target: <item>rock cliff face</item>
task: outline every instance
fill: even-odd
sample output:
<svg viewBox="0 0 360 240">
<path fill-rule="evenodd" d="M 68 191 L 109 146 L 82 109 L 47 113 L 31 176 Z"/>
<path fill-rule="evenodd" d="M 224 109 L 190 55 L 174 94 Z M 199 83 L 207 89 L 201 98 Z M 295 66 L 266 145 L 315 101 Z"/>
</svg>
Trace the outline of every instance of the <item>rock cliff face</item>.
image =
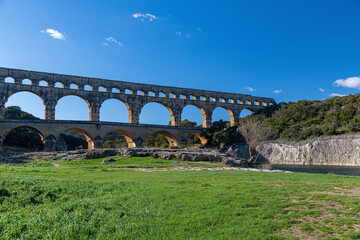
<svg viewBox="0 0 360 240">
<path fill-rule="evenodd" d="M 351 136 L 337 136 L 313 139 L 296 143 L 288 142 L 265 142 L 258 145 L 256 149 L 259 154 L 259 161 L 264 162 L 268 162 L 272 164 L 288 164 L 311 165 L 332 165 L 355 166 L 360 166 L 360 135 L 353 135 Z M 243 150 L 241 151 L 237 150 L 237 152 L 247 152 Z"/>
</svg>

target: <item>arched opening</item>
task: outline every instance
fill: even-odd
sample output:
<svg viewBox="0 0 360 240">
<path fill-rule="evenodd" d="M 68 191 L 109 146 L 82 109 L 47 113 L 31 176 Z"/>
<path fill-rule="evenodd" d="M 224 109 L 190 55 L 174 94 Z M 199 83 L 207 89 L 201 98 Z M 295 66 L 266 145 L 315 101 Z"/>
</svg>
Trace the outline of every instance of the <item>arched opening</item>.
<svg viewBox="0 0 360 240">
<path fill-rule="evenodd" d="M 93 91 L 93 87 L 90 85 L 85 85 L 84 88 L 84 90 L 89 91 Z"/>
<path fill-rule="evenodd" d="M 216 99 L 213 97 L 211 97 L 210 96 L 209 101 L 214 102 L 216 102 Z"/>
<path fill-rule="evenodd" d="M 228 98 L 228 103 L 234 103 L 234 100 L 230 98 L 229 100 Z"/>
<path fill-rule="evenodd" d="M 148 94 L 148 96 L 155 97 L 155 92 L 151 91 L 149 91 Z"/>
<path fill-rule="evenodd" d="M 200 96 L 200 101 L 206 101 L 206 98 L 204 96 Z"/>
<path fill-rule="evenodd" d="M 57 88 L 64 88 L 64 87 L 63 83 L 59 82 L 56 82 L 54 86 Z"/>
<path fill-rule="evenodd" d="M 78 85 L 76 84 L 72 84 L 74 83 L 70 84 L 70 89 L 79 89 Z"/>
<path fill-rule="evenodd" d="M 113 98 L 114 99 L 108 99 L 103 102 L 100 109 L 100 121 L 121 122 L 128 123 L 129 121 L 129 106 L 124 102 L 122 100 Z"/>
<path fill-rule="evenodd" d="M 178 144 L 177 140 L 174 135 L 166 131 L 157 131 L 149 136 L 146 140 L 144 144 L 144 146 L 151 147 L 160 147 L 165 148 L 172 147 L 176 147 Z"/>
<path fill-rule="evenodd" d="M 172 93 L 170 93 L 169 96 L 169 98 L 176 98 L 176 95 Z"/>
<path fill-rule="evenodd" d="M 196 100 L 196 96 L 192 95 L 190 95 L 190 100 Z"/>
<path fill-rule="evenodd" d="M 39 82 L 39 86 L 47 87 L 48 86 L 48 82 L 44 80 L 42 80 Z"/>
<path fill-rule="evenodd" d="M 199 141 L 201 145 L 203 145 L 207 144 L 208 140 L 209 139 L 204 138 L 201 134 L 201 132 L 197 133 L 195 133 L 194 136 L 196 137 L 193 137 L 193 144 L 195 145 L 199 143 Z"/>
<path fill-rule="evenodd" d="M 137 95 L 144 96 L 145 95 L 143 91 L 142 90 L 138 90 L 137 93 Z"/>
<path fill-rule="evenodd" d="M 22 84 L 27 85 L 32 85 L 32 81 L 29 79 L 23 79 L 22 82 Z"/>
<path fill-rule="evenodd" d="M 224 103 L 225 103 L 225 99 L 223 98 L 219 98 L 219 102 Z"/>
<path fill-rule="evenodd" d="M 26 91 L 21 91 L 13 94 L 9 97 L 7 103 L 6 101 L 5 107 L 7 107 L 5 111 L 5 117 L 7 118 L 28 119 L 37 118 L 44 119 L 45 115 L 45 108 L 43 100 L 40 96 L 32 92 Z"/>
<path fill-rule="evenodd" d="M 130 147 L 128 148 L 136 147 L 133 136 L 126 131 L 119 129 L 117 130 L 115 130 L 108 133 L 104 139 L 103 149 L 104 148 L 115 148 Z"/>
<path fill-rule="evenodd" d="M 99 86 L 98 91 L 101 92 L 107 92 L 106 88 L 102 86 Z"/>
<path fill-rule="evenodd" d="M 58 136 L 56 143 L 56 150 L 59 151 L 65 151 L 81 149 L 93 149 L 94 147 L 94 143 L 89 133 L 82 129 L 78 128 L 71 128 L 66 130 Z"/>
<path fill-rule="evenodd" d="M 255 100 L 254 102 L 256 106 L 260 106 L 260 102 Z"/>
<path fill-rule="evenodd" d="M 33 151 L 39 151 L 43 150 L 44 146 L 44 138 L 42 133 L 36 129 L 28 126 L 23 126 L 12 129 L 8 134 L 7 134 L 3 142 L 3 150 L 6 151 L 24 152 Z"/>
<path fill-rule="evenodd" d="M 159 97 L 164 98 L 166 98 L 166 94 L 163 92 L 159 92 Z"/>
<path fill-rule="evenodd" d="M 169 125 L 169 122 L 171 122 L 171 126 L 175 124 L 175 120 L 171 109 L 167 106 L 162 103 L 152 102 L 151 103 L 147 103 L 141 110 L 140 117 L 140 123 L 145 124 L 152 124 Z"/>
<path fill-rule="evenodd" d="M 240 114 L 240 118 L 243 118 L 247 116 L 251 115 L 255 112 L 253 110 L 245 109 L 243 109 Z"/>
<path fill-rule="evenodd" d="M 247 105 L 251 105 L 251 101 L 250 100 L 246 100 L 245 103 Z"/>
<path fill-rule="evenodd" d="M 205 112 L 201 107 L 194 105 L 188 105 L 183 108 L 181 116 L 182 122 L 182 126 L 186 124 L 189 124 L 189 125 L 186 126 L 190 128 L 190 123 L 183 123 L 183 121 L 187 119 L 188 120 L 191 122 L 195 122 L 197 124 L 193 127 L 200 125 L 205 126 L 206 121 L 206 117 Z"/>
<path fill-rule="evenodd" d="M 117 88 L 112 88 L 112 93 L 120 93 L 120 90 Z"/>
<path fill-rule="evenodd" d="M 187 99 L 185 95 L 184 94 L 180 94 L 180 99 Z"/>
<path fill-rule="evenodd" d="M 88 102 L 82 98 L 78 96 L 74 95 L 69 95 L 62 97 L 58 102 L 55 108 L 55 119 L 58 120 L 81 120 L 88 121 L 89 119 L 89 112 L 90 114 L 89 106 Z"/>
<path fill-rule="evenodd" d="M 129 95 L 133 94 L 133 91 L 129 89 L 125 89 L 125 94 L 131 94 Z"/>
<path fill-rule="evenodd" d="M 212 122 L 218 121 L 220 120 L 227 121 L 231 123 L 231 125 L 234 125 L 234 116 L 231 110 L 228 109 L 224 107 L 218 107 L 213 111 L 212 118 Z"/>
<path fill-rule="evenodd" d="M 267 106 L 268 106 L 267 102 L 263 101 L 262 100 L 261 105 L 266 107 Z"/>
<path fill-rule="evenodd" d="M 14 85 L 15 81 L 14 78 L 10 77 L 6 77 L 4 81 L 4 82 L 9 83 L 13 83 Z"/>
</svg>

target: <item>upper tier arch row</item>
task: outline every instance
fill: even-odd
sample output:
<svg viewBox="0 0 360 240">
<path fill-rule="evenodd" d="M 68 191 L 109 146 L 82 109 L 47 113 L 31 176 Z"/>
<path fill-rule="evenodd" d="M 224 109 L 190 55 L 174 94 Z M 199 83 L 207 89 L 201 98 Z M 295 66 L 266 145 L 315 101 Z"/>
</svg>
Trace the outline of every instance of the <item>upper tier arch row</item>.
<svg viewBox="0 0 360 240">
<path fill-rule="evenodd" d="M 259 97 L 248 95 L 204 90 L 172 87 L 156 85 L 118 81 L 68 75 L 31 71 L 6 68 L 0 68 L 0 83 L 13 83 L 20 85 L 42 86 L 44 88 L 70 89 L 80 91 L 94 92 L 101 94 L 119 94 L 134 95 L 146 98 L 150 97 L 165 98 L 169 101 L 172 99 L 186 100 L 190 100 L 196 103 L 205 102 L 210 105 L 217 103 L 235 105 L 268 106 L 276 103 L 272 98 Z"/>
</svg>

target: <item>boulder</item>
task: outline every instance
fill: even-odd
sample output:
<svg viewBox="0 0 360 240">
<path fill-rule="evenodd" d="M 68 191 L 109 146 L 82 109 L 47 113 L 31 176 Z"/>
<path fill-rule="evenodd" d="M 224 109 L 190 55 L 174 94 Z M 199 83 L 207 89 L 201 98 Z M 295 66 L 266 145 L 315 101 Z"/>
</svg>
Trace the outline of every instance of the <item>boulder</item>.
<svg viewBox="0 0 360 240">
<path fill-rule="evenodd" d="M 115 162 L 116 160 L 112 158 L 105 158 L 107 159 L 103 159 L 101 163 L 103 164 L 111 162 Z"/>
</svg>

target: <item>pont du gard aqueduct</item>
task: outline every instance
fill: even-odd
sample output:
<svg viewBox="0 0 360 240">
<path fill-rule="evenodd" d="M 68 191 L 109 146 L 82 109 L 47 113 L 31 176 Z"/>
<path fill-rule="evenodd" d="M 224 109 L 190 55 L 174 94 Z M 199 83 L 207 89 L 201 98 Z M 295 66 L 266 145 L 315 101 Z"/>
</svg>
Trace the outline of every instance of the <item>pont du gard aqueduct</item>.
<svg viewBox="0 0 360 240">
<path fill-rule="evenodd" d="M 125 138 L 129 147 L 139 147 L 152 134 L 156 132 L 165 136 L 171 146 L 176 146 L 181 143 L 185 143 L 195 134 L 204 142 L 200 135 L 203 129 L 196 127 L 180 127 L 182 110 L 188 105 L 194 105 L 201 111 L 203 120 L 203 128 L 210 127 L 212 122 L 212 113 L 218 107 L 226 109 L 230 116 L 231 125 L 239 120 L 240 113 L 244 108 L 253 112 L 264 107 L 276 103 L 272 98 L 258 97 L 248 95 L 186 88 L 182 88 L 109 80 L 32 71 L 4 68 L 0 68 L 0 150 L 4 139 L 11 130 L 19 128 L 29 128 L 37 132 L 43 140 L 45 151 L 56 151 L 56 142 L 62 132 L 69 129 L 80 131 L 86 136 L 89 148 L 96 148 L 101 147 L 105 136 L 112 131 L 120 132 Z M 44 120 L 28 120 L 4 119 L 5 111 L 5 105 L 11 95 L 25 91 L 33 93 L 42 98 L 45 108 L 45 115 Z M 73 121 L 55 120 L 55 108 L 59 99 L 69 95 L 75 95 L 85 100 L 89 108 L 89 121 Z M 166 107 L 171 117 L 171 126 L 162 125 L 139 124 L 139 117 L 142 109 L 146 104 L 153 102 L 159 103 Z M 102 122 L 100 118 L 100 109 L 103 102 L 108 99 L 117 99 L 123 102 L 128 109 L 129 123 Z"/>
</svg>

